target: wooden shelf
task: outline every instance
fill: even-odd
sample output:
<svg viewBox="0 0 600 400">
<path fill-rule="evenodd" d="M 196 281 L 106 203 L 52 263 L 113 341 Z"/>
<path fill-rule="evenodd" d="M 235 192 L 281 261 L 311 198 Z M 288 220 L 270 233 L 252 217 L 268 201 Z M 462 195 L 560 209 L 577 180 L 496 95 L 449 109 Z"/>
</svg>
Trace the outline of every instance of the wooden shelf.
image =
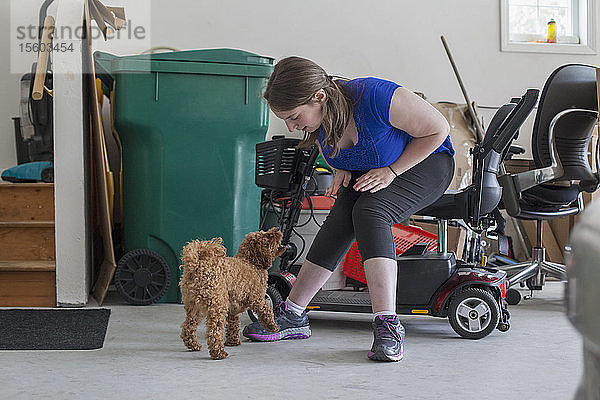
<svg viewBox="0 0 600 400">
<path fill-rule="evenodd" d="M 6 222 L 0 222 L 0 229 L 3 228 L 55 228 L 55 221 L 8 221 Z"/>
<path fill-rule="evenodd" d="M 22 272 L 45 271 L 49 271 L 53 272 L 56 270 L 56 266 L 55 261 L 0 261 L 0 272 Z"/>
</svg>

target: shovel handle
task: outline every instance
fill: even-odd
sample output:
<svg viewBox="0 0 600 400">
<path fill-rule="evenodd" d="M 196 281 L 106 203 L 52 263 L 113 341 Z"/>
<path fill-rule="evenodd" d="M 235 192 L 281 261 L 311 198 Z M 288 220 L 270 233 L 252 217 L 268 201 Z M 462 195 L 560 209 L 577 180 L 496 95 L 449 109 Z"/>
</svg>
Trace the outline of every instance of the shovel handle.
<svg viewBox="0 0 600 400">
<path fill-rule="evenodd" d="M 441 40 L 450 62 L 464 97 L 467 104 L 468 110 L 470 115 L 473 120 L 475 131 L 476 139 L 476 143 L 481 143 L 485 134 L 477 115 L 474 109 L 473 104 L 470 100 L 463 83 L 447 43 L 444 36 L 442 34 Z"/>
<path fill-rule="evenodd" d="M 55 19 L 51 16 L 47 16 L 44 22 L 44 27 L 39 49 L 37 65 L 32 93 L 32 98 L 35 100 L 41 100 L 43 96 L 46 74 L 51 43 L 55 27 Z"/>
</svg>

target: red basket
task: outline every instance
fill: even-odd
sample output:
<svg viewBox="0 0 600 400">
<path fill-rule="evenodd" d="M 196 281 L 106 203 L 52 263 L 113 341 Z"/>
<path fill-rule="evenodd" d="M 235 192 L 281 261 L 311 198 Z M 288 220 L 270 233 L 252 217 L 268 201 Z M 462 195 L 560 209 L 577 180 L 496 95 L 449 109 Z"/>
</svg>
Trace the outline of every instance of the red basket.
<svg viewBox="0 0 600 400">
<path fill-rule="evenodd" d="M 437 236 L 418 227 L 412 226 L 406 226 L 399 224 L 392 226 L 392 232 L 397 255 L 401 254 L 417 243 L 429 243 L 428 252 L 437 249 Z M 364 267 L 358 249 L 356 240 L 346 254 L 343 267 L 343 274 L 346 276 L 361 282 L 366 283 L 366 279 L 364 271 Z"/>
</svg>

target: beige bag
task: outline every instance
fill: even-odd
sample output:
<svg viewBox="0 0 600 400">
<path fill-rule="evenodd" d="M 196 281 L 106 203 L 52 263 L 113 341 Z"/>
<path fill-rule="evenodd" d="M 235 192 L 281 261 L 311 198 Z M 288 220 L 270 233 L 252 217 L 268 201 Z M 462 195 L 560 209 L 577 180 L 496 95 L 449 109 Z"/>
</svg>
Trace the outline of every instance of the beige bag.
<svg viewBox="0 0 600 400">
<path fill-rule="evenodd" d="M 442 113 L 447 120 L 451 129 L 450 134 L 450 138 L 455 151 L 455 166 L 454 177 L 448 189 L 461 189 L 466 187 L 472 183 L 472 156 L 469 151 L 474 147 L 476 135 L 472 119 L 469 114 L 467 105 L 444 102 L 431 104 Z M 476 111 L 476 106 L 473 105 Z"/>
</svg>

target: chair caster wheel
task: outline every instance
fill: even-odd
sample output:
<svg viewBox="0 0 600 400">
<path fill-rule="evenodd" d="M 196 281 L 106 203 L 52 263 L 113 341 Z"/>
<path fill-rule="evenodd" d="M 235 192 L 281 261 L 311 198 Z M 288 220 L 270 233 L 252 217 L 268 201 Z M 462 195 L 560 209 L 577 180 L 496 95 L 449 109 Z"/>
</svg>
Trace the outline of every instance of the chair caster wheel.
<svg viewBox="0 0 600 400">
<path fill-rule="evenodd" d="M 507 321 L 506 323 L 500 323 L 497 325 L 497 329 L 502 332 L 505 332 L 509 330 L 510 329 L 510 325 Z"/>
<path fill-rule="evenodd" d="M 507 290 L 506 295 L 506 300 L 509 305 L 517 305 L 521 301 L 522 297 L 519 291 L 513 288 L 511 288 Z"/>
<path fill-rule="evenodd" d="M 543 281 L 542 279 L 542 284 L 534 284 L 534 279 L 532 278 L 530 278 L 526 280 L 526 284 L 527 288 L 534 292 L 534 290 L 541 291 L 543 288 Z"/>
</svg>

